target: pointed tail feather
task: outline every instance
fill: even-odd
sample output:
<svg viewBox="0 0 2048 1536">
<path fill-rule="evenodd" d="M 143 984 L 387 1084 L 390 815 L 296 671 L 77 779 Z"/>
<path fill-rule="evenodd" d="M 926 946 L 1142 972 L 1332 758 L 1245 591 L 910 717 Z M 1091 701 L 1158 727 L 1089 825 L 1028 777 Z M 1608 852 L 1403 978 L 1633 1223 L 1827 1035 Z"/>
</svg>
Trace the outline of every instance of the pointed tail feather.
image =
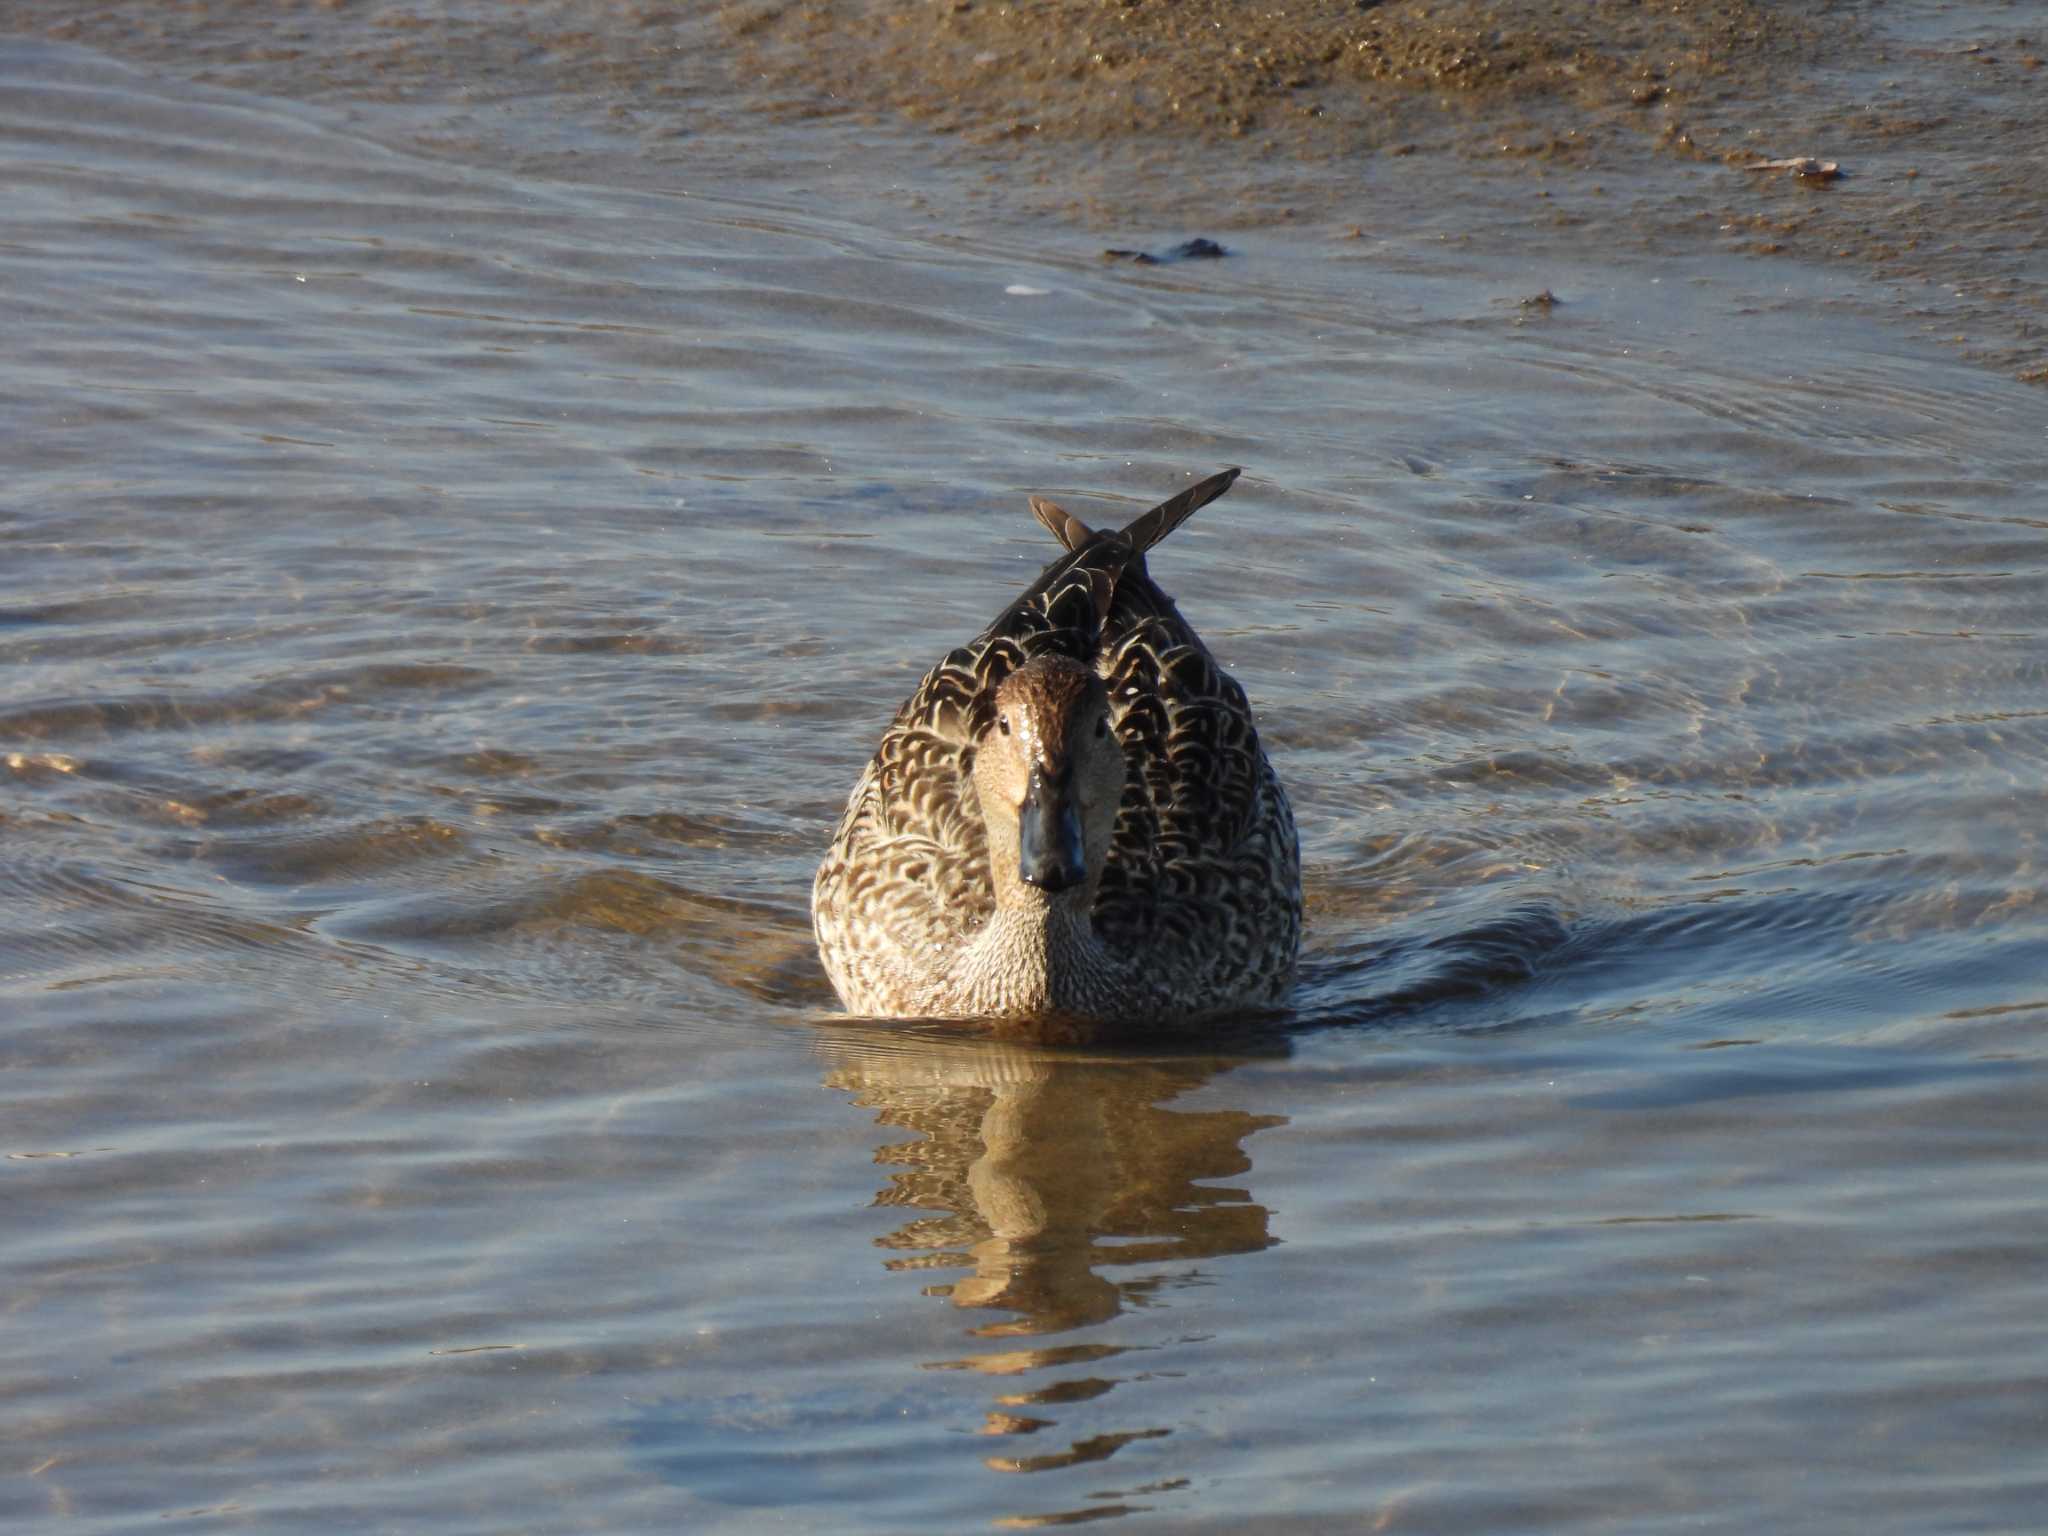
<svg viewBox="0 0 2048 1536">
<path fill-rule="evenodd" d="M 1031 510 L 1038 519 L 1069 552 L 1077 550 L 1094 538 L 1094 531 L 1079 519 L 1054 502 L 1034 496 L 1028 499 Z"/>
<path fill-rule="evenodd" d="M 1120 535 L 1139 557 L 1163 539 L 1195 512 L 1227 491 L 1242 472 L 1240 468 L 1232 467 L 1199 482 L 1147 512 L 1126 526 Z"/>
</svg>

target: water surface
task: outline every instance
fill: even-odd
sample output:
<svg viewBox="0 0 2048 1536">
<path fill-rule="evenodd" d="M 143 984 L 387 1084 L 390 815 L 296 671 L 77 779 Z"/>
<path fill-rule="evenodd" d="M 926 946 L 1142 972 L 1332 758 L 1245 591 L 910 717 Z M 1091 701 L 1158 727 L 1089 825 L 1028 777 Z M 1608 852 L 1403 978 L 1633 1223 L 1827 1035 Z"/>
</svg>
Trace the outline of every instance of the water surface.
<svg viewBox="0 0 2048 1536">
<path fill-rule="evenodd" d="M 882 128 L 785 125 L 791 175 L 651 171 L 625 143 L 558 153 L 559 120 L 510 112 L 459 152 L 390 105 L 299 104 L 23 37 L 0 41 L 8 484 L 0 499 L 0 844 L 7 1518 L 105 1532 L 192 1524 L 269 1531 L 950 1530 L 1101 1519 L 1166 1530 L 2025 1530 L 2043 1503 L 2041 1097 L 2048 935 L 2041 904 L 2048 420 L 2041 393 L 1909 335 L 1844 278 L 1707 251 L 1665 260 L 1559 236 L 1535 248 L 1279 226 L 1230 233 L 1225 261 L 1132 268 L 1085 228 L 978 205 L 974 177 L 932 161 L 913 217 L 900 187 L 924 150 Z M 1311 926 L 1296 1008 L 1274 1031 L 1162 1051 L 1051 1052 L 839 1019 L 809 946 L 808 875 L 879 726 L 930 660 L 990 618 L 1051 552 L 1026 492 L 1110 519 L 1231 462 L 1247 476 L 1158 552 L 1152 568 L 1250 692 L 1302 823 Z"/>
</svg>

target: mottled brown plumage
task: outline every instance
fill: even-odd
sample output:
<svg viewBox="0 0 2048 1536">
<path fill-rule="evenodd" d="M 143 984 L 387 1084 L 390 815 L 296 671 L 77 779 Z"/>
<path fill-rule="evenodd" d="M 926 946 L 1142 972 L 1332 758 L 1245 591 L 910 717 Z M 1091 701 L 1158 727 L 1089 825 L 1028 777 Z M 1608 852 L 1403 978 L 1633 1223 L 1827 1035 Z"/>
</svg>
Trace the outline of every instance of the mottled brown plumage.
<svg viewBox="0 0 2048 1536">
<path fill-rule="evenodd" d="M 847 1008 L 874 1015 L 978 1017 L 1037 1024 L 1067 1036 L 1111 1021 L 1165 1022 L 1280 1002 L 1290 985 L 1302 927 L 1298 849 L 1289 805 L 1258 740 L 1243 690 L 1221 669 L 1146 570 L 1144 553 L 1236 479 L 1232 469 L 1201 482 L 1110 535 L 1035 497 L 1031 509 L 1067 550 L 979 636 L 941 659 L 897 713 L 855 789 L 813 886 L 814 924 L 824 965 Z"/>
</svg>

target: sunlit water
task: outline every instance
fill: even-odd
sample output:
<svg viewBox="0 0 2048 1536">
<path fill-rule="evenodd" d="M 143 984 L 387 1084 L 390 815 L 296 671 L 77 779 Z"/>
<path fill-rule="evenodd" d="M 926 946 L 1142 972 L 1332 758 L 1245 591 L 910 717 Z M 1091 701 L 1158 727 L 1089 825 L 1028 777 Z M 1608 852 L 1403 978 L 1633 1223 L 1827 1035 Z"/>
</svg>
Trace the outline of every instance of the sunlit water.
<svg viewBox="0 0 2048 1536">
<path fill-rule="evenodd" d="M 947 1530 L 1108 1517 L 1170 1530 L 2022 1530 L 2045 1507 L 2042 1118 L 2048 421 L 2043 395 L 1890 334 L 1786 269 L 1548 255 L 1538 270 L 1430 242 L 1247 234 L 1224 262 L 1110 266 L 1073 230 L 989 230 L 739 184 L 645 185 L 414 154 L 341 115 L 142 76 L 88 53 L 17 42 L 0 49 L 8 478 L 0 497 L 0 1072 L 6 1204 L 2 1516 L 30 1528 L 307 1531 Z M 1169 1054 L 1065 1054 L 840 1021 L 808 945 L 808 875 L 879 726 L 931 659 L 989 619 L 1050 553 L 1027 490 L 1109 520 L 1231 462 L 1247 476 L 1154 556 L 1153 569 L 1251 693 L 1302 824 L 1312 930 L 1287 1027 Z"/>
</svg>

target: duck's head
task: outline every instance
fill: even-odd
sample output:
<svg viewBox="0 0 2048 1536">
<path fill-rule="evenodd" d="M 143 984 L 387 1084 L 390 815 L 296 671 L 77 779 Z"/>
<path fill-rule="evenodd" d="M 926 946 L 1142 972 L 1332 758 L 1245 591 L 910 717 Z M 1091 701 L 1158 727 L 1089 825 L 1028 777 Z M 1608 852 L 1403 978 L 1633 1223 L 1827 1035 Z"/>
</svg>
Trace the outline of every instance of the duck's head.
<svg viewBox="0 0 2048 1536">
<path fill-rule="evenodd" d="M 1109 700 L 1103 682 L 1090 670 L 1065 656 L 1040 655 L 1010 674 L 996 689 L 994 719 L 978 744 L 974 775 L 989 833 L 989 849 L 998 893 L 1027 885 L 1050 895 L 1077 888 L 1089 895 L 1107 860 L 1125 777 L 1124 755 L 1109 720 Z"/>
</svg>

